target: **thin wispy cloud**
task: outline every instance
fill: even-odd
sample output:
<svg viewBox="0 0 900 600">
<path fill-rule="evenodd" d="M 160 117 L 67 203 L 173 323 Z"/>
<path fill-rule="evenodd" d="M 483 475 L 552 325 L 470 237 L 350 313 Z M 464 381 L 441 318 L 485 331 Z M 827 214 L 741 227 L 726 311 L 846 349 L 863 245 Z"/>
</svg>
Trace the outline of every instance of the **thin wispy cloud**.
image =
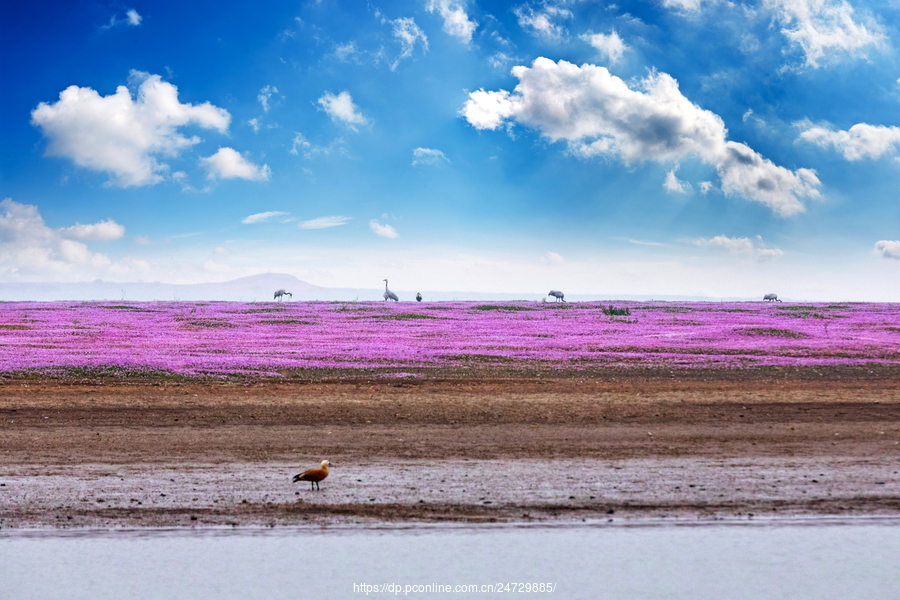
<svg viewBox="0 0 900 600">
<path fill-rule="evenodd" d="M 762 262 L 783 256 L 784 252 L 780 249 L 774 248 L 769 248 L 764 245 L 761 237 L 757 235 L 755 241 L 745 237 L 731 237 L 723 235 L 719 235 L 709 239 L 703 238 L 694 241 L 694 245 L 715 248 L 719 248 L 727 251 L 732 254 L 745 255 L 751 256 Z"/>
<path fill-rule="evenodd" d="M 414 166 L 421 165 L 435 165 L 446 162 L 449 162 L 449 160 L 442 151 L 436 149 L 424 148 L 420 147 L 413 150 L 413 160 L 411 164 Z"/>
<path fill-rule="evenodd" d="M 265 212 L 252 214 L 244 218 L 240 223 L 247 224 L 253 224 L 266 222 L 274 220 L 285 221 L 284 217 L 290 216 L 290 212 L 278 211 L 267 211 Z"/>
<path fill-rule="evenodd" d="M 339 216 L 325 216 L 301 222 L 298 226 L 302 229 L 324 229 L 342 226 L 349 222 L 353 217 Z"/>
</svg>

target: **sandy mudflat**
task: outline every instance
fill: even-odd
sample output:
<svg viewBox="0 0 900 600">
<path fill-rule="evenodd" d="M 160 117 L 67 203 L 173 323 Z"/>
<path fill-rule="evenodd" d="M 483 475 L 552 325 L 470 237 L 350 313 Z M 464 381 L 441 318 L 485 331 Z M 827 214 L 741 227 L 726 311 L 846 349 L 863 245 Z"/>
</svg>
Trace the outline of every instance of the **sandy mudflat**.
<svg viewBox="0 0 900 600">
<path fill-rule="evenodd" d="M 891 377 L 872 377 L 864 370 L 850 376 L 789 378 L 733 377 L 656 378 L 633 376 L 609 380 L 462 381 L 155 385 L 151 384 L 65 385 L 53 382 L 7 380 L 0 388 L 0 527 L 98 527 L 304 524 L 319 522 L 573 520 L 585 518 L 706 518 L 755 515 L 872 514 L 900 516 L 900 382 Z M 290 481 L 292 475 L 327 458 L 336 465 L 318 493 Z"/>
</svg>

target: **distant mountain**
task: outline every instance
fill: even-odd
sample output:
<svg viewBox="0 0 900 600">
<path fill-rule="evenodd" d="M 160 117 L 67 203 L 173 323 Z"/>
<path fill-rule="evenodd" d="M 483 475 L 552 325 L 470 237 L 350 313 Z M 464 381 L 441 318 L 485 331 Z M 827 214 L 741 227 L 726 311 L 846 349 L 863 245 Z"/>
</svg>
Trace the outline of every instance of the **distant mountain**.
<svg viewBox="0 0 900 600">
<path fill-rule="evenodd" d="M 73 283 L 0 283 L 0 301 L 174 301 L 272 301 L 275 290 L 283 288 L 294 295 L 287 301 L 382 301 L 383 288 L 330 288 L 315 286 L 288 274 L 265 273 L 217 283 L 183 284 L 92 281 Z M 547 294 L 522 293 L 448 292 L 422 290 L 423 300 L 428 301 L 511 301 L 516 300 L 539 301 Z M 565 297 L 572 301 L 625 300 L 704 301 L 739 301 L 745 298 L 717 298 L 684 296 L 604 295 L 570 294 Z M 402 301 L 414 301 L 416 292 L 394 289 Z"/>
</svg>

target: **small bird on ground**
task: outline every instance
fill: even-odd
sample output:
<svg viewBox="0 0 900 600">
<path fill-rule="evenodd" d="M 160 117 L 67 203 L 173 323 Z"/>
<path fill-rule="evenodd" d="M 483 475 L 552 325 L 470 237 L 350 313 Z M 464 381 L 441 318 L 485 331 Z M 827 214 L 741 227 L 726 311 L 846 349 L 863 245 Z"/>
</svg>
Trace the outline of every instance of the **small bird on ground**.
<svg viewBox="0 0 900 600">
<path fill-rule="evenodd" d="M 323 460 L 319 468 L 309 469 L 301 473 L 294 476 L 292 480 L 293 482 L 304 481 L 311 481 L 311 490 L 315 489 L 319 489 L 319 482 L 327 478 L 329 473 L 328 468 L 332 464 L 327 460 Z"/>
</svg>

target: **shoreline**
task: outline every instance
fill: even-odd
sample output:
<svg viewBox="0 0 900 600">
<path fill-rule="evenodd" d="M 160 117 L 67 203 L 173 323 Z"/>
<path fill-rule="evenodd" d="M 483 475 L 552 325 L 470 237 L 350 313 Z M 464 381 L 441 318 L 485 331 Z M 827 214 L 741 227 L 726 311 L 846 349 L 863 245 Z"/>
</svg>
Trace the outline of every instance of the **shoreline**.
<svg viewBox="0 0 900 600">
<path fill-rule="evenodd" d="M 639 378 L 614 381 L 547 380 L 384 382 L 297 384 L 66 385 L 48 381 L 0 384 L 0 525 L 1 529 L 180 528 L 267 526 L 468 523 L 506 522 L 576 523 L 584 519 L 624 521 L 653 518 L 714 520 L 777 514 L 786 517 L 900 516 L 900 381 L 862 377 L 837 380 L 702 380 Z M 289 482 L 291 476 L 327 457 L 336 465 L 318 493 Z"/>
</svg>

